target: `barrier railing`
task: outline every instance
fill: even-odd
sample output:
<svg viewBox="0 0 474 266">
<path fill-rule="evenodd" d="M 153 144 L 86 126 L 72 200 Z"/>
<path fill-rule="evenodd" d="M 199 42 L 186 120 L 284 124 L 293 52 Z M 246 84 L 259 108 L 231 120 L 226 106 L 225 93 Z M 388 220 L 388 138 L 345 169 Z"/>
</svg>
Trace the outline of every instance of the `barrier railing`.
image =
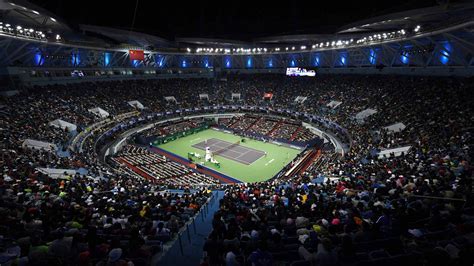
<svg viewBox="0 0 474 266">
<path fill-rule="evenodd" d="M 217 195 L 218 191 L 213 191 L 211 195 L 208 199 L 205 204 L 202 205 L 198 212 L 185 223 L 181 228 L 173 239 L 166 247 L 164 247 L 157 261 L 160 261 L 175 244 L 178 244 L 181 255 L 184 255 L 184 248 L 187 244 L 191 246 L 192 238 L 192 233 L 195 237 L 199 233 L 196 227 L 196 220 L 201 219 L 202 222 L 204 222 L 208 215 L 213 215 L 209 213 L 209 205 L 214 205 L 217 199 Z"/>
</svg>

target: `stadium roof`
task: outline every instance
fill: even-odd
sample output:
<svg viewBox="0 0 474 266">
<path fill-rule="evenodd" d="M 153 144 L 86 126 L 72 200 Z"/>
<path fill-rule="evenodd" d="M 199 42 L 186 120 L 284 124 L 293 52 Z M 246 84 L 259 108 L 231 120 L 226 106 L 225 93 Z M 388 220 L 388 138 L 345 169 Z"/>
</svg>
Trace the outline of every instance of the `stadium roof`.
<svg viewBox="0 0 474 266">
<path fill-rule="evenodd" d="M 338 31 L 333 34 L 312 34 L 292 35 L 272 36 L 255 39 L 253 42 L 267 44 L 292 44 L 324 41 L 331 38 L 359 36 L 364 34 L 371 33 L 386 32 L 395 31 L 403 29 L 411 29 L 419 25 L 425 29 L 431 29 L 449 26 L 454 24 L 458 24 L 474 18 L 474 2 L 469 3 L 462 3 L 450 5 L 449 7 L 443 6 L 437 6 L 394 13 L 355 22 L 345 26 L 341 27 Z"/>
<path fill-rule="evenodd" d="M 177 39 L 178 42 L 192 45 L 209 46 L 219 46 L 217 45 L 232 47 L 232 46 L 253 45 L 258 44 L 270 46 L 272 45 L 313 43 L 341 37 L 355 37 L 369 33 L 387 32 L 405 29 L 412 29 L 419 25 L 425 29 L 433 29 L 445 27 L 461 23 L 470 20 L 474 19 L 474 2 L 464 2 L 462 3 L 452 4 L 448 6 L 437 6 L 426 8 L 417 9 L 389 14 L 355 22 L 342 27 L 333 34 L 313 34 L 281 35 L 256 38 L 249 42 L 245 42 L 230 40 L 195 38 L 181 38 Z"/>
<path fill-rule="evenodd" d="M 154 47 L 167 47 L 172 46 L 172 42 L 156 36 L 148 34 L 113 28 L 89 25 L 80 25 L 81 30 L 87 33 L 91 33 L 95 34 L 99 36 L 105 37 L 119 44 L 127 44 L 132 46 L 143 47 L 147 49 L 151 49 Z"/>
<path fill-rule="evenodd" d="M 418 25 L 424 30 L 436 29 L 461 23 L 473 19 L 474 15 L 474 2 L 460 2 L 451 4 L 411 10 L 389 14 L 359 21 L 349 24 L 330 34 L 313 34 L 281 35 L 255 38 L 247 41 L 212 38 L 177 38 L 173 41 L 150 34 L 116 28 L 91 25 L 85 25 L 69 26 L 64 20 L 44 9 L 25 0 L 0 0 L 0 21 L 11 23 L 28 27 L 33 27 L 38 30 L 60 33 L 66 42 L 107 48 L 116 47 L 140 47 L 150 50 L 161 48 L 208 47 L 243 47 L 256 46 L 269 47 L 288 44 L 293 45 L 314 43 L 337 39 L 341 37 L 355 39 L 368 33 L 377 33 L 393 31 L 404 29 L 412 29 Z"/>
<path fill-rule="evenodd" d="M 417 25 L 427 25 L 432 28 L 439 26 L 445 26 L 454 23 L 459 23 L 474 17 L 474 2 L 451 4 L 448 6 L 436 6 L 425 8 L 417 9 L 401 12 L 393 13 L 364 20 L 358 21 L 342 27 L 337 33 L 341 34 L 346 33 L 377 32 L 378 31 L 388 31 L 411 28 Z"/>
<path fill-rule="evenodd" d="M 10 23 L 16 23 L 17 25 L 21 25 L 25 27 L 35 27 L 35 29 L 44 30 L 44 31 L 48 30 L 57 32 L 70 31 L 70 27 L 61 19 L 52 13 L 36 5 L 30 3 L 24 0 L 0 0 L 0 21 L 4 21 Z"/>
</svg>

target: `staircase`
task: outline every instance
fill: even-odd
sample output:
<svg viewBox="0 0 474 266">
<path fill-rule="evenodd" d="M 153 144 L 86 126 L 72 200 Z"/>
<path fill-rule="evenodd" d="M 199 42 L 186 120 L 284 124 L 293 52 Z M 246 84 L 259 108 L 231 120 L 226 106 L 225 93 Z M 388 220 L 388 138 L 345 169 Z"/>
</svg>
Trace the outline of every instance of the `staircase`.
<svg viewBox="0 0 474 266">
<path fill-rule="evenodd" d="M 311 155 L 309 156 L 307 161 L 305 161 L 304 165 L 301 167 L 299 171 L 299 175 L 303 174 L 316 159 L 318 159 L 321 154 L 321 150 L 317 149 L 319 150 L 313 150 Z"/>
<path fill-rule="evenodd" d="M 277 130 L 283 123 L 283 120 L 279 120 L 281 121 L 278 121 L 275 125 L 266 135 L 267 136 L 271 136 L 273 132 Z"/>
<path fill-rule="evenodd" d="M 235 119 L 232 123 L 227 126 L 230 128 L 231 128 L 238 122 L 243 118 L 241 117 L 239 117 Z"/>
<path fill-rule="evenodd" d="M 150 181 L 155 182 L 156 180 L 155 178 L 144 171 L 143 171 L 137 167 L 133 165 L 123 158 L 121 157 L 117 158 L 118 161 L 124 164 L 130 169 L 137 174 Z"/>
<path fill-rule="evenodd" d="M 300 125 L 291 136 L 289 140 L 292 141 L 294 140 L 299 132 L 300 130 L 301 132 L 302 128 Z"/>
<path fill-rule="evenodd" d="M 250 126 L 249 126 L 244 130 L 247 131 L 249 130 L 261 120 L 264 118 L 262 117 L 257 118 Z"/>
</svg>

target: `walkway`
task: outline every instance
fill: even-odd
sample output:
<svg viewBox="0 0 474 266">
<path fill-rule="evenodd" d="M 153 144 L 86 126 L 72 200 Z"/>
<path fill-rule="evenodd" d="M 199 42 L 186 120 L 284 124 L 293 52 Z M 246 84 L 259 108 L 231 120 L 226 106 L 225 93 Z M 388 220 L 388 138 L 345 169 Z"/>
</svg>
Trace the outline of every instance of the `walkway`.
<svg viewBox="0 0 474 266">
<path fill-rule="evenodd" d="M 152 265 L 199 265 L 203 255 L 203 248 L 205 241 L 212 229 L 212 222 L 214 214 L 219 208 L 219 201 L 224 197 L 224 191 L 214 191 L 214 199 L 209 202 L 206 208 L 198 215 L 193 223 L 189 224 L 188 228 L 184 230 L 178 239 L 169 248 L 165 255 Z M 180 241 L 182 246 L 182 252 L 181 250 Z"/>
</svg>

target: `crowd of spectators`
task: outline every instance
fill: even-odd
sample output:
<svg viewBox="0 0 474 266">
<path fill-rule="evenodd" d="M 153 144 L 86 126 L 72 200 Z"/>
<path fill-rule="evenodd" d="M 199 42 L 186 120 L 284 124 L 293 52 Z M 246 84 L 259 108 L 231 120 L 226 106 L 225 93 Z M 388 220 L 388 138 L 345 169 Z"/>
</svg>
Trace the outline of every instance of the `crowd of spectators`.
<svg viewBox="0 0 474 266">
<path fill-rule="evenodd" d="M 350 133 L 352 148 L 343 158 L 326 154 L 322 161 L 315 164 L 317 171 L 287 180 L 278 180 L 255 184 L 237 185 L 227 188 L 220 210 L 215 214 L 212 231 L 204 248 L 207 254 L 204 264 L 251 265 L 269 265 L 281 262 L 292 262 L 296 265 L 396 265 L 417 263 L 427 265 L 470 265 L 473 260 L 472 254 L 474 239 L 473 229 L 472 168 L 470 164 L 472 156 L 472 85 L 465 80 L 426 78 L 401 78 L 396 82 L 389 77 L 358 80 L 359 77 L 344 77 L 336 82 L 330 77 L 323 77 L 315 88 L 298 94 L 311 97 L 311 93 L 322 93 L 319 86 L 324 83 L 330 91 L 315 100 L 310 99 L 298 109 L 322 115 L 344 126 Z M 397 157 L 378 158 L 376 151 L 410 144 L 410 151 Z M 378 112 L 364 121 L 357 121 L 353 116 L 366 108 L 375 108 Z M 381 128 L 401 121 L 408 127 L 400 132 L 389 132 Z M 343 102 L 336 110 L 324 107 L 331 99 Z M 314 182 L 316 175 L 328 176 L 323 183 Z M 329 163 L 325 158 L 333 158 Z"/>
<path fill-rule="evenodd" d="M 175 193 L 166 192 L 166 183 L 158 184 L 122 169 L 112 169 L 98 161 L 96 145 L 112 138 L 97 139 L 114 125 L 102 128 L 86 139 L 83 153 L 67 149 L 71 139 L 90 125 L 102 119 L 87 111 L 98 106 L 110 113 L 112 118 L 136 110 L 141 118 L 153 113 L 220 104 L 262 105 L 263 92 L 272 91 L 275 97 L 264 105 L 314 114 L 339 124 L 345 131 L 328 127 L 324 122 L 314 122 L 321 128 L 329 131 L 349 147 L 344 156 L 334 156 L 304 175 L 254 184 L 238 184 L 221 188 L 227 191 L 213 222 L 213 230 L 204 248 L 207 253 L 205 262 L 212 265 L 223 263 L 233 265 L 250 262 L 256 265 L 269 265 L 273 262 L 301 260 L 320 265 L 330 265 L 358 261 L 366 263 L 377 262 L 415 260 L 430 265 L 464 264 L 472 259 L 473 236 L 472 173 L 473 84 L 471 80 L 454 78 L 382 76 L 320 76 L 316 78 L 295 78 L 272 75 L 238 75 L 227 77 L 226 81 L 207 79 L 140 80 L 69 84 L 30 88 L 18 95 L 1 99 L 0 128 L 3 175 L 0 179 L 0 195 L 2 263 L 14 260 L 19 263 L 27 260 L 32 264 L 82 264 L 114 262 L 125 259 L 140 264 L 139 258 L 150 258 L 156 249 L 156 237 L 175 231 L 204 204 L 209 192 L 201 186 Z M 53 179 L 37 171 L 37 167 L 68 169 L 86 168 L 90 174 L 67 176 L 63 179 Z M 257 115 L 240 117 L 227 121 L 229 127 L 246 131 L 262 118 Z M 60 151 L 32 150 L 21 145 L 26 138 L 58 144 Z M 400 156 L 378 157 L 378 151 L 401 146 L 411 146 L 410 150 Z M 78 133 L 49 126 L 49 122 L 58 118 L 77 125 Z M 376 113 L 362 121 L 355 119 L 355 114 L 368 108 L 376 109 Z M 400 122 L 407 126 L 401 132 L 391 132 L 382 128 Z M 306 133 L 297 127 L 290 137 L 299 140 L 308 139 Z M 291 135 L 284 123 L 271 134 Z M 147 109 L 135 110 L 127 101 L 139 100 Z M 179 103 L 171 105 L 164 100 L 164 96 L 174 96 Z M 209 93 L 210 101 L 199 101 L 199 93 Z M 341 105 L 333 109 L 326 105 L 333 100 L 341 101 Z M 327 177 L 323 183 L 311 182 L 316 175 Z M 303 104 L 294 103 L 297 96 L 309 97 Z M 231 100 L 231 93 L 241 93 L 241 101 Z M 266 133 L 273 129 L 261 122 L 256 128 L 264 126 Z"/>
<path fill-rule="evenodd" d="M 283 118 L 282 119 L 268 118 L 263 114 L 256 118 L 255 115 L 246 115 L 239 117 L 234 117 L 230 119 L 219 120 L 219 125 L 235 130 L 238 132 L 246 132 L 250 134 L 255 134 L 259 136 L 266 136 L 275 139 L 294 141 L 302 143 L 316 139 L 318 137 L 308 129 L 297 123 L 292 123 Z"/>
<path fill-rule="evenodd" d="M 252 114 L 250 115 L 236 116 L 230 119 L 219 120 L 219 125 L 235 130 L 238 132 L 245 132 L 249 134 L 253 134 L 259 136 L 266 136 L 275 139 L 282 139 L 290 141 L 298 141 L 303 142 L 315 139 L 318 137 L 308 129 L 300 125 L 296 122 L 293 123 L 285 118 L 280 118 L 270 117 L 263 114 L 259 115 Z"/>
<path fill-rule="evenodd" d="M 230 122 L 230 128 L 231 128 L 238 131 L 245 132 L 257 122 L 260 117 L 252 115 L 245 115 L 247 116 L 242 116 L 234 117 L 233 120 L 235 121 Z"/>
<path fill-rule="evenodd" d="M 274 119 L 263 117 L 256 123 L 251 127 L 247 130 L 251 133 L 254 133 L 264 135 L 266 135 L 271 132 L 276 125 L 277 125 L 278 121 Z"/>
<path fill-rule="evenodd" d="M 169 122 L 168 122 L 162 125 L 157 125 L 149 130 L 145 132 L 144 136 L 149 137 L 164 137 L 173 135 L 177 133 L 184 132 L 196 127 L 203 123 L 201 121 L 185 120 L 187 121 Z"/>
<path fill-rule="evenodd" d="M 170 239 L 188 219 L 193 216 L 206 201 L 209 195 L 205 189 L 168 193 L 166 188 L 142 178 L 129 175 L 104 175 L 103 177 L 89 178 L 80 175 L 68 176 L 62 179 L 53 179 L 35 171 L 29 175 L 19 178 L 4 172 L 0 188 L 1 206 L 0 232 L 1 231 L 2 264 L 13 263 L 35 265 L 87 265 L 103 263 L 113 264 L 122 259 L 139 265 L 146 265 L 153 259 L 153 255 L 161 250 L 161 243 Z"/>
<path fill-rule="evenodd" d="M 152 182 L 174 185 L 208 185 L 219 184 L 219 182 L 215 179 L 202 174 L 191 171 L 190 168 L 170 160 L 163 156 L 149 151 L 145 148 L 132 145 L 127 145 L 112 159 L 119 164 L 125 163 L 127 168 L 131 168 L 136 174 L 140 175 L 141 174 L 146 176 Z"/>
<path fill-rule="evenodd" d="M 274 131 L 269 134 L 270 137 L 275 138 L 279 138 L 291 140 L 293 136 L 300 126 L 296 123 L 292 123 L 288 121 L 284 120 Z"/>
</svg>

